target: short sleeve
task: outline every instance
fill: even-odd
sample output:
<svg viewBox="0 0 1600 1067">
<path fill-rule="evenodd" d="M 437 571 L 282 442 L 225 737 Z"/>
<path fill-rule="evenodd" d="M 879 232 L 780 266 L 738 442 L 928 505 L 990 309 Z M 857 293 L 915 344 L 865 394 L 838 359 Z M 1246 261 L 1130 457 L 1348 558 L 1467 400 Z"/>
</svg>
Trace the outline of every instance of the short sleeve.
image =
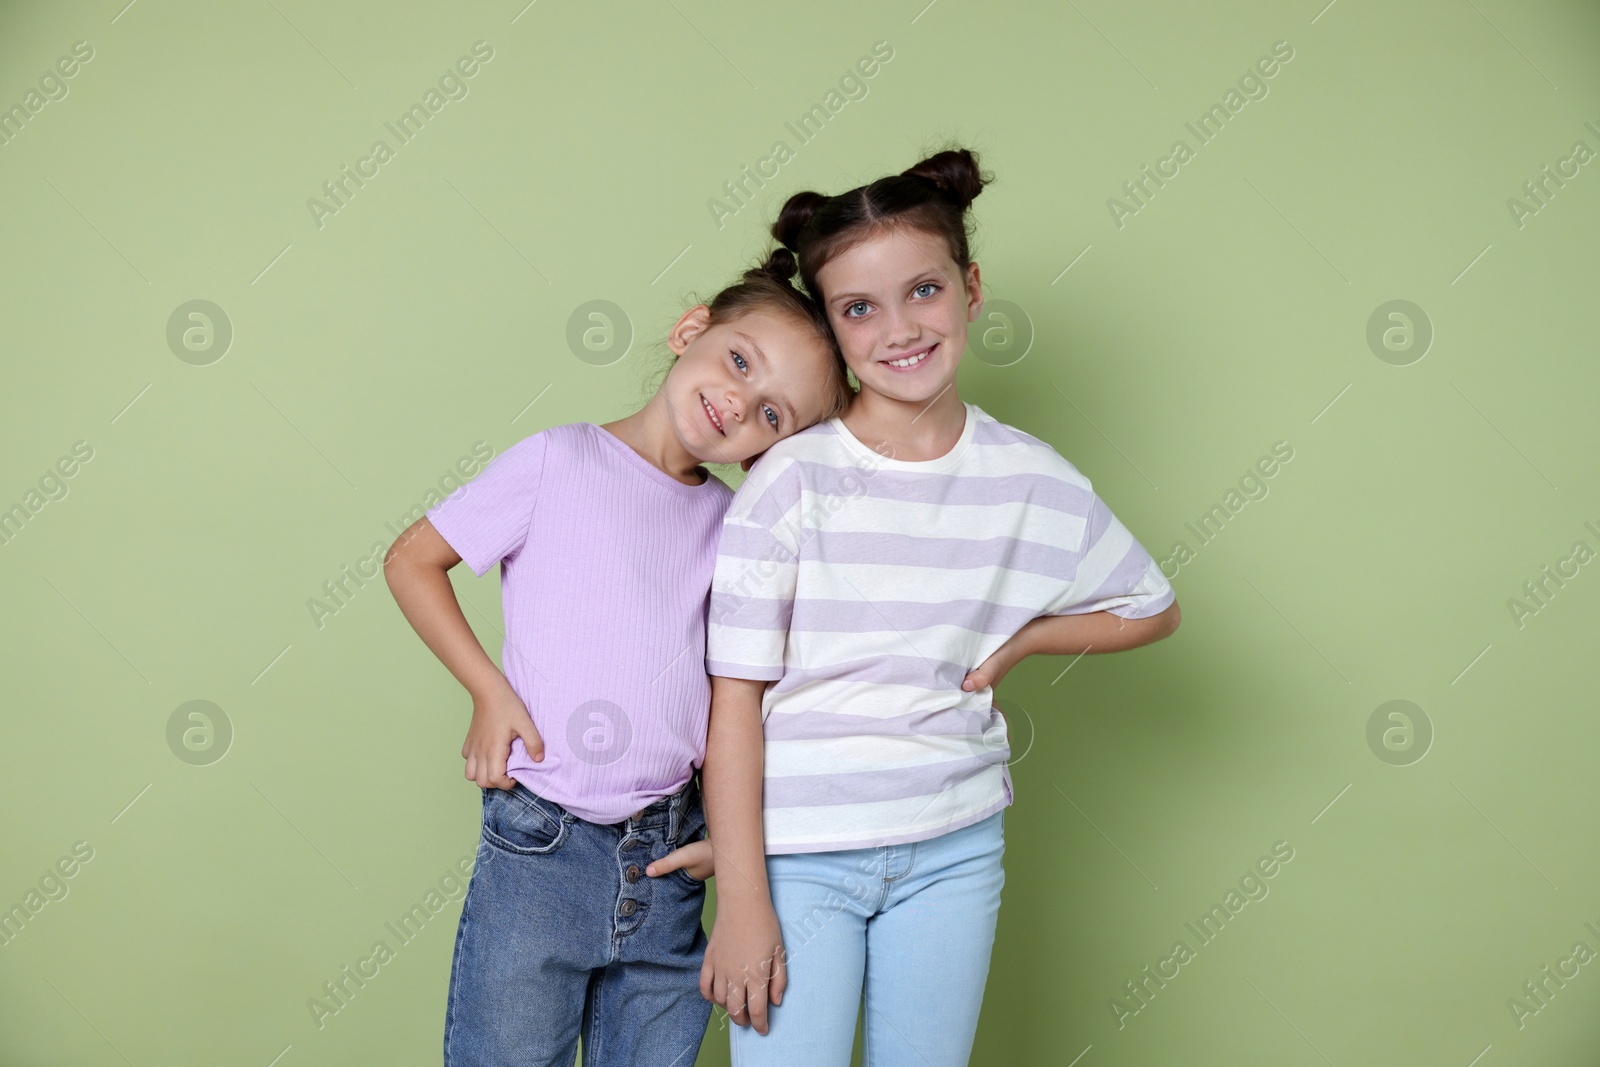
<svg viewBox="0 0 1600 1067">
<path fill-rule="evenodd" d="M 1075 574 L 1066 591 L 1046 614 L 1068 615 L 1107 611 L 1126 619 L 1139 619 L 1159 614 L 1175 601 L 1175 592 L 1154 559 L 1090 487 L 1089 493 L 1090 509 Z"/>
<path fill-rule="evenodd" d="M 494 458 L 475 479 L 461 486 L 426 514 L 432 524 L 479 578 L 498 561 L 514 555 L 525 541 L 540 488 L 548 442 L 547 433 L 542 432 L 524 439 Z"/>
<path fill-rule="evenodd" d="M 723 521 L 710 596 L 707 631 L 707 672 L 715 676 L 773 681 L 783 676 L 787 638 L 796 593 L 798 526 L 802 490 L 799 466 L 768 453 L 754 468 L 733 499 Z"/>
</svg>

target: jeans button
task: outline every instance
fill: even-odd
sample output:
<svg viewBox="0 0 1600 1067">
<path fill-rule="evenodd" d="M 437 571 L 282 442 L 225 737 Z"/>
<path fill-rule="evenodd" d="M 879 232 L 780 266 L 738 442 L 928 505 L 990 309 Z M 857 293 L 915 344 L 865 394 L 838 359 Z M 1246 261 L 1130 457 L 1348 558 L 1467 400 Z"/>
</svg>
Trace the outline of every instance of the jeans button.
<svg viewBox="0 0 1600 1067">
<path fill-rule="evenodd" d="M 627 882 L 634 883 L 638 881 L 641 876 L 641 869 L 636 865 L 629 865 L 625 871 L 625 878 Z"/>
<path fill-rule="evenodd" d="M 628 838 L 622 842 L 622 849 L 630 851 L 635 849 L 641 846 L 641 841 L 637 838 Z"/>
<path fill-rule="evenodd" d="M 632 916 L 637 908 L 637 903 L 632 899 L 625 899 L 621 902 L 620 909 L 620 914 L 625 917 Z"/>
</svg>

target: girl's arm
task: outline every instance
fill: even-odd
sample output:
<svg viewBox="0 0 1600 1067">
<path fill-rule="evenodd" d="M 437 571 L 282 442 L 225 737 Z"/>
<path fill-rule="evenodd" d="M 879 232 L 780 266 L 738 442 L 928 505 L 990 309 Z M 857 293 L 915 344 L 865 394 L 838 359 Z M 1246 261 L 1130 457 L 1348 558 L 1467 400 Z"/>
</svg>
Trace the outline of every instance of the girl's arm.
<svg viewBox="0 0 1600 1067">
<path fill-rule="evenodd" d="M 542 761 L 542 741 L 525 706 L 479 642 L 463 614 L 447 572 L 462 559 L 425 516 L 411 525 L 392 545 L 384 560 L 384 577 L 398 605 L 421 639 L 473 697 L 473 716 L 462 751 L 466 778 L 475 780 L 480 787 L 511 789 L 516 781 L 504 773 L 512 739 L 521 735 L 531 760 Z"/>
<path fill-rule="evenodd" d="M 1140 619 L 1126 619 L 1107 611 L 1073 615 L 1040 616 L 1029 622 L 985 661 L 967 674 L 961 689 L 969 692 L 995 685 L 1014 667 L 1029 655 L 1071 655 L 1090 652 L 1115 652 L 1134 648 L 1163 639 L 1175 631 L 1180 623 L 1179 606 L 1175 600 L 1168 608 L 1156 615 Z"/>
<path fill-rule="evenodd" d="M 706 753 L 701 770 L 704 809 L 717 877 L 717 910 L 701 973 L 701 995 L 724 1007 L 736 1025 L 753 1025 L 760 1034 L 768 1033 L 767 1003 L 779 1004 L 787 982 L 780 928 L 769 896 L 762 825 L 762 792 L 764 749 L 761 707 L 766 681 L 714 677 Z"/>
</svg>

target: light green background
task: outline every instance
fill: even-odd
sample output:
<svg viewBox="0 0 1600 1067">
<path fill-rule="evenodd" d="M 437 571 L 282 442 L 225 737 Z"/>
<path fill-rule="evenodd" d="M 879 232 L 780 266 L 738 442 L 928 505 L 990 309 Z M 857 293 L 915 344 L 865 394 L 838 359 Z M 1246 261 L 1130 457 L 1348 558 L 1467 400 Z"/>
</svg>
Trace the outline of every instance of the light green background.
<svg viewBox="0 0 1600 1067">
<path fill-rule="evenodd" d="M 948 137 L 975 147 L 999 180 L 978 199 L 976 251 L 989 295 L 1024 308 L 1035 334 L 1025 359 L 1001 368 L 968 354 L 962 396 L 1057 446 L 1158 557 L 1182 539 L 1197 553 L 1175 576 L 1185 623 L 1167 642 L 1114 656 L 1025 662 L 1000 689 L 1019 709 L 1004 902 L 974 1064 L 1569 1065 L 1600 1054 L 1600 964 L 1588 964 L 1519 1029 L 1506 1002 L 1600 923 L 1595 824 L 1597 565 L 1590 563 L 1519 627 L 1507 602 L 1581 541 L 1600 550 L 1594 326 L 1600 164 L 1590 163 L 1519 227 L 1506 202 L 1581 141 L 1600 150 L 1599 11 L 1579 2 L 980 4 L 968 0 L 754 5 L 681 0 L 351 4 L 102 0 L 0 7 L 0 106 L 10 107 L 79 39 L 95 55 L 0 153 L 4 382 L 0 413 L 0 508 L 23 502 L 56 459 L 84 440 L 95 454 L 0 552 L 5 647 L 0 906 L 18 903 L 78 840 L 95 854 L 0 952 L 0 1062 L 7 1064 L 422 1064 L 438 1062 L 457 900 L 319 1029 L 306 1003 L 475 846 L 480 803 L 458 756 L 471 704 L 373 580 L 319 629 L 306 602 L 369 552 L 480 439 L 497 452 L 554 423 L 615 418 L 640 403 L 674 317 L 765 249 L 764 224 L 794 189 L 838 191 L 907 166 Z M 305 204 L 480 39 L 495 57 L 320 230 Z M 1295 858 L 1122 1029 L 1107 1002 L 1168 948 L 1278 840 Z M 1120 229 L 1106 201 L 1157 159 L 1278 40 L 1295 57 Z M 572 310 L 594 298 L 620 304 L 638 335 L 625 358 L 605 367 L 579 361 L 564 340 Z M 223 307 L 235 336 L 221 361 L 193 367 L 167 348 L 167 318 L 193 298 Z M 1368 317 L 1390 299 L 1415 301 L 1436 332 L 1424 359 L 1394 367 L 1367 346 Z M 1416 702 L 1436 733 L 1424 759 L 1395 767 L 1367 746 L 1368 717 L 1395 698 Z M 168 718 L 195 698 L 217 703 L 235 731 L 224 759 L 194 767 L 168 750 Z M 895 55 L 808 145 L 785 130 L 880 40 Z M 1281 439 L 1295 455 L 1208 545 L 1186 531 Z M 717 227 L 706 201 L 782 138 L 796 154 L 750 205 Z M 500 651 L 498 581 L 455 571 L 456 590 L 493 655 Z M 700 1062 L 726 1063 L 725 1036 L 714 1021 Z"/>
</svg>

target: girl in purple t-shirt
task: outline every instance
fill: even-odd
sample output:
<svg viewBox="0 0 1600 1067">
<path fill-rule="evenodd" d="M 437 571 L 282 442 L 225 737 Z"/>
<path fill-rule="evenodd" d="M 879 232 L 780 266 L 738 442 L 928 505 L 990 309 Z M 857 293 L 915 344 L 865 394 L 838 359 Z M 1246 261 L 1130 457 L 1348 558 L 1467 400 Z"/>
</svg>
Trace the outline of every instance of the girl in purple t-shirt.
<svg viewBox="0 0 1600 1067">
<path fill-rule="evenodd" d="M 710 693 L 704 663 L 707 602 L 721 522 L 733 492 L 701 464 L 749 462 L 776 441 L 840 411 L 850 396 L 843 364 L 820 309 L 789 281 L 797 268 L 792 254 L 781 248 L 710 302 L 686 310 L 666 339 L 677 359 L 644 408 L 615 422 L 555 426 L 516 443 L 399 536 L 385 560 L 385 580 L 421 639 L 473 696 L 473 715 L 462 750 L 466 776 L 482 789 L 482 835 L 455 942 L 444 1037 L 445 1064 L 571 1064 L 581 1034 L 586 1064 L 689 1064 L 695 1059 L 711 1009 L 698 987 L 706 940 L 700 921 L 710 854 L 694 775 L 704 756 Z M 487 655 L 462 614 L 447 572 L 463 559 L 479 577 L 499 562 L 505 618 L 502 672 Z"/>
</svg>

